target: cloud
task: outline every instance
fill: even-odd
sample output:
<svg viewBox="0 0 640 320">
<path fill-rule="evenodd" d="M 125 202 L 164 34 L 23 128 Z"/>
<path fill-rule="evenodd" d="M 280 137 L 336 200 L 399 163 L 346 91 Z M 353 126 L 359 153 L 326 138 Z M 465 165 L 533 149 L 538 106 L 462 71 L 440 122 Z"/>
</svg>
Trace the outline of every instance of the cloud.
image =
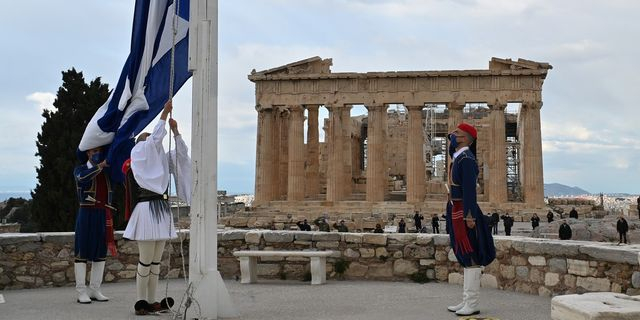
<svg viewBox="0 0 640 320">
<path fill-rule="evenodd" d="M 36 92 L 29 94 L 26 98 L 27 101 L 35 102 L 38 107 L 39 107 L 41 112 L 46 109 L 51 111 L 54 110 L 53 104 L 56 98 L 56 94 L 49 92 Z"/>
</svg>

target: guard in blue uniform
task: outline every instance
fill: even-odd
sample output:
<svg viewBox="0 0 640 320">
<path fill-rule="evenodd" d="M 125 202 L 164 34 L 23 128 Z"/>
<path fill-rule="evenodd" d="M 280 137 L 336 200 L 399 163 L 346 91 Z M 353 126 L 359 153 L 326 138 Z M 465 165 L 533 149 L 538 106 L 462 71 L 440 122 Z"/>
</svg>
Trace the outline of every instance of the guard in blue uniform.
<svg viewBox="0 0 640 320">
<path fill-rule="evenodd" d="M 479 313 L 479 292 L 482 267 L 491 263 L 495 258 L 496 253 L 494 244 L 487 219 L 483 214 L 477 203 L 476 185 L 479 172 L 475 155 L 477 131 L 474 127 L 466 123 L 461 123 L 448 137 L 450 141 L 449 153 L 452 159 L 449 171 L 449 199 L 447 206 L 446 222 L 449 230 L 451 247 L 458 261 L 464 268 L 464 283 L 463 300 L 460 304 L 448 307 L 449 311 L 454 312 L 458 315 L 465 316 Z"/>
<path fill-rule="evenodd" d="M 112 193 L 109 176 L 105 171 L 108 167 L 100 146 L 86 151 L 78 151 L 78 157 L 83 163 L 75 168 L 74 173 L 79 204 L 79 210 L 76 218 L 75 233 L 75 262 L 74 266 L 76 285 L 78 295 L 77 302 L 85 304 L 93 301 L 107 301 L 110 299 L 102 294 L 100 288 L 103 278 L 107 248 L 115 257 L 116 249 L 113 234 L 113 224 L 111 211 L 116 209 L 111 205 Z M 86 274 L 88 261 L 92 263 L 89 288 L 86 287 Z"/>
</svg>

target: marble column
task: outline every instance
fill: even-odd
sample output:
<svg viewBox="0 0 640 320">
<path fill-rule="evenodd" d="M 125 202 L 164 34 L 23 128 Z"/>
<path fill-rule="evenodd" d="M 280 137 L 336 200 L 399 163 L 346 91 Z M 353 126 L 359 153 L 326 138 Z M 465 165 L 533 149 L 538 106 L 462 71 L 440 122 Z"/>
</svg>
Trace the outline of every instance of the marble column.
<svg viewBox="0 0 640 320">
<path fill-rule="evenodd" d="M 448 130 L 447 134 L 455 130 L 459 124 L 463 121 L 463 110 L 465 106 L 465 103 L 461 103 L 456 101 L 454 101 L 448 104 Z M 447 159 L 446 163 L 445 172 L 445 181 L 449 181 L 449 166 L 451 163 L 451 158 L 447 155 L 446 159 Z M 447 139 L 447 143 L 451 142 Z M 447 151 L 449 145 L 447 144 Z"/>
<path fill-rule="evenodd" d="M 367 173 L 366 200 L 369 202 L 377 202 L 384 201 L 384 197 L 387 186 L 387 181 L 385 160 L 386 126 L 386 105 L 372 105 L 366 106 L 368 110 L 368 128 L 367 161 L 366 175 Z"/>
<path fill-rule="evenodd" d="M 340 121 L 342 125 L 342 134 L 341 139 L 343 154 L 343 171 L 342 176 L 343 180 L 342 184 L 343 188 L 342 195 L 344 200 L 351 195 L 353 191 L 353 185 L 352 158 L 351 129 L 352 131 L 350 112 L 352 106 L 348 105 L 341 106 Z"/>
<path fill-rule="evenodd" d="M 343 191 L 344 189 L 342 185 L 344 180 L 343 175 L 343 157 L 342 136 L 341 109 L 334 105 L 325 105 L 329 111 L 329 131 L 330 135 L 328 148 L 329 152 L 329 160 L 327 172 L 327 183 L 326 200 L 332 202 L 343 200 Z"/>
<path fill-rule="evenodd" d="M 304 169 L 305 156 L 304 149 L 304 121 L 303 106 L 295 105 L 289 107 L 290 112 L 289 119 L 288 142 L 288 180 L 287 201 L 299 201 L 304 200 L 304 188 L 305 184 Z"/>
<path fill-rule="evenodd" d="M 423 202 L 425 193 L 425 164 L 423 152 L 424 132 L 422 128 L 422 106 L 407 106 L 409 119 L 407 137 L 407 186 L 406 201 L 412 203 Z"/>
<path fill-rule="evenodd" d="M 257 142 L 256 167 L 255 204 L 261 204 L 269 202 L 272 198 L 273 193 L 271 189 L 273 182 L 273 145 L 274 141 L 273 128 L 274 116 L 272 106 L 264 107 L 256 107 L 258 114 Z"/>
<path fill-rule="evenodd" d="M 523 188 L 524 201 L 528 206 L 533 207 L 540 208 L 544 207 L 544 191 L 541 134 L 540 110 L 542 106 L 542 101 L 536 102 L 524 102 L 521 108 L 520 117 L 520 124 L 521 128 L 519 135 L 522 154 L 521 158 L 522 190 Z"/>
<path fill-rule="evenodd" d="M 286 106 L 281 108 L 279 123 L 280 123 L 279 130 L 280 128 L 279 155 L 279 166 L 278 171 L 279 175 L 279 179 L 277 200 L 284 200 L 287 198 L 288 184 L 288 175 L 289 147 L 288 143 L 289 129 L 289 123 L 290 111 Z"/>
<path fill-rule="evenodd" d="M 488 181 L 488 189 L 489 201 L 495 204 L 498 204 L 507 202 L 507 181 L 506 177 L 507 173 L 506 162 L 506 143 L 505 120 L 505 115 L 504 111 L 507 104 L 496 101 L 491 108 L 490 118 L 491 126 L 491 142 L 489 145 L 490 150 L 489 161 L 489 177 L 485 177 Z"/>
<path fill-rule="evenodd" d="M 320 193 L 319 166 L 319 140 L 318 117 L 319 105 L 307 105 L 308 115 L 307 144 L 306 166 L 305 179 L 306 177 L 305 186 L 305 195 L 307 196 L 314 197 Z"/>
<path fill-rule="evenodd" d="M 280 169 L 281 147 L 281 107 L 275 106 L 272 113 L 273 118 L 272 123 L 272 142 L 268 145 L 270 145 L 272 149 L 271 174 L 272 176 L 270 190 L 270 200 L 280 200 Z"/>
</svg>

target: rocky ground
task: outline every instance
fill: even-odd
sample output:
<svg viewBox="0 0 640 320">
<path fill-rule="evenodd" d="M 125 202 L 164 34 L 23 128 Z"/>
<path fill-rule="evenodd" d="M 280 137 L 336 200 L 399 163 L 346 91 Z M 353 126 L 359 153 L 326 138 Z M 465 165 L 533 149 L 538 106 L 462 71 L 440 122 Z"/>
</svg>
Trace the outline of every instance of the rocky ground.
<svg viewBox="0 0 640 320">
<path fill-rule="evenodd" d="M 577 219 L 567 218 L 566 220 L 572 230 L 572 240 L 583 240 L 603 242 L 618 242 L 619 236 L 616 227 L 618 216 L 614 215 L 608 215 L 601 219 L 589 218 L 583 218 Z M 540 226 L 531 232 L 529 223 L 529 230 L 523 230 L 520 228 L 514 231 L 520 231 L 525 233 L 529 233 L 528 236 L 539 238 L 557 238 L 560 224 L 562 223 L 560 218 L 550 223 L 541 222 Z M 640 220 L 636 217 L 625 217 L 629 226 L 629 231 L 627 235 L 628 241 L 635 244 L 640 243 Z"/>
</svg>

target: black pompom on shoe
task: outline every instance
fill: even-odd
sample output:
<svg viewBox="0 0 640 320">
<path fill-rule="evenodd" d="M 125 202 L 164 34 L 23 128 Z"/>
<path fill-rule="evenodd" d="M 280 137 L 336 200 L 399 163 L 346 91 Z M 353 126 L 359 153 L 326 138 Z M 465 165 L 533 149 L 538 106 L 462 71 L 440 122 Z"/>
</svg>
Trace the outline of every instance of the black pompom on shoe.
<svg viewBox="0 0 640 320">
<path fill-rule="evenodd" d="M 173 298 L 169 297 L 165 298 L 163 298 L 160 303 L 162 308 L 166 310 L 170 309 L 174 304 L 175 303 Z"/>
<path fill-rule="evenodd" d="M 134 306 L 135 314 L 138 315 L 148 315 L 149 313 L 150 306 L 148 302 L 144 300 L 140 300 L 136 302 Z"/>
</svg>

